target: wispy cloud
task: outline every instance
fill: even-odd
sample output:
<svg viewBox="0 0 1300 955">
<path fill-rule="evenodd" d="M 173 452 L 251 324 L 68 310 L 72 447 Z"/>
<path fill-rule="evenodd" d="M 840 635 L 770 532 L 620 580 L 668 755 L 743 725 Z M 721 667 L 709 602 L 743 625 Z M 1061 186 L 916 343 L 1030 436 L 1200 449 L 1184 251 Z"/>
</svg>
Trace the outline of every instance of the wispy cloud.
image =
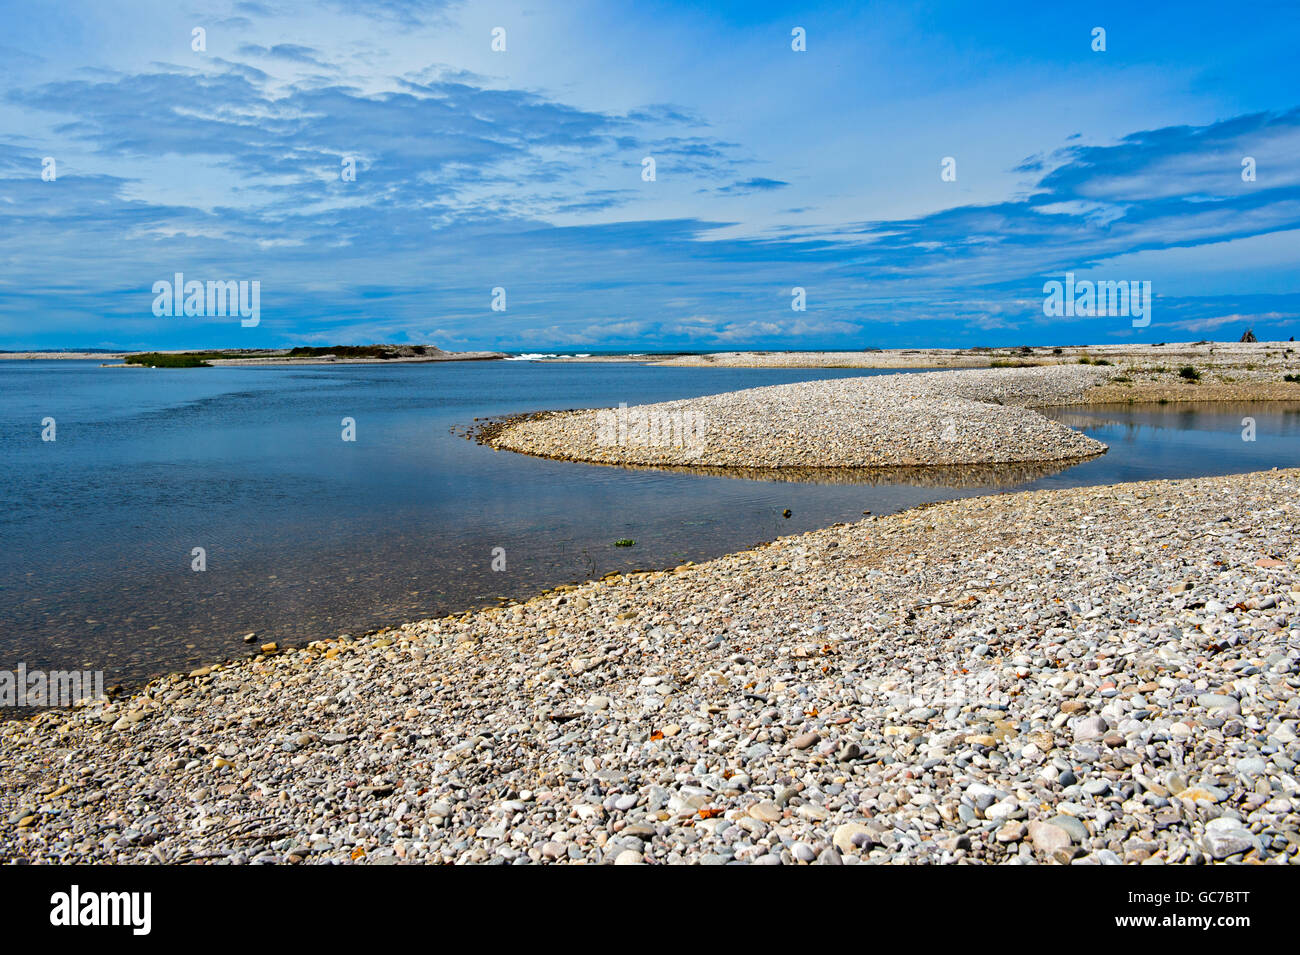
<svg viewBox="0 0 1300 955">
<path fill-rule="evenodd" d="M 83 48 L 83 69 L 49 71 L 60 51 L 36 47 L 0 94 L 0 348 L 110 340 L 125 345 L 253 344 L 439 336 L 470 346 L 849 347 L 890 343 L 1078 340 L 1135 333 L 1112 320 L 1049 321 L 1042 313 L 1042 284 L 1063 272 L 1136 280 L 1133 262 L 1158 272 L 1151 340 L 1255 324 L 1260 335 L 1295 331 L 1300 292 L 1284 278 L 1300 231 L 1300 110 L 1293 104 L 1130 130 L 1103 142 L 1070 135 L 1039 136 L 1032 154 L 1004 162 L 1017 187 L 994 196 L 970 192 L 982 151 L 993 153 L 1003 135 L 998 122 L 1032 126 L 989 103 L 984 138 L 958 149 L 904 125 L 880 130 L 875 154 L 836 145 L 854 120 L 836 89 L 804 106 L 821 139 L 796 122 L 783 143 L 761 135 L 683 84 L 665 81 L 639 101 L 617 86 L 617 56 L 608 63 L 609 88 L 537 82 L 518 61 L 481 54 L 448 63 L 444 51 L 392 73 L 360 70 L 411 33 L 457 28 L 473 11 L 450 3 L 332 4 L 309 22 L 301 5 L 270 0 L 230 4 L 221 55 L 109 63 L 106 49 Z M 174 273 L 262 280 L 264 322 L 254 334 L 207 320 L 158 319 L 150 313 L 151 284 Z M 860 168 L 860 189 L 871 191 L 896 152 L 932 172 L 891 188 L 910 197 L 914 210 L 871 218 L 842 169 Z M 1210 291 L 1184 253 L 1207 247 L 1244 260 L 1235 288 Z M 957 183 L 939 180 L 939 159 L 950 148 L 962 155 Z M 754 78 L 774 69 L 777 46 L 748 54 Z M 763 37 L 746 29 L 721 24 L 715 43 Z M 593 23 L 590 42 L 616 43 L 619 35 Z M 490 310 L 492 288 L 508 289 L 507 311 Z M 775 101 L 750 96 L 745 107 L 759 117 Z M 792 311 L 793 288 L 805 289 L 806 311 Z M 518 38 L 529 20 L 502 12 Z M 55 181 L 41 178 L 46 156 L 58 163 Z M 487 51 L 486 27 L 475 20 L 476 43 Z M 1268 260 L 1253 265 L 1250 256 L 1271 243 Z M 657 175 L 643 179 L 644 159 L 653 158 Z M 1018 70 L 1028 54 L 1005 54 Z"/>
</svg>

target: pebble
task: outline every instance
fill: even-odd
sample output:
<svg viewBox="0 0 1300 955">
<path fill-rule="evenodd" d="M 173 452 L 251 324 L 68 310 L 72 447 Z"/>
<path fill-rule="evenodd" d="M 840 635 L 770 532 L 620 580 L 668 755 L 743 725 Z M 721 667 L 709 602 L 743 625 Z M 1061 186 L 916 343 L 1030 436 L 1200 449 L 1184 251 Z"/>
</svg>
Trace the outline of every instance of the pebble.
<svg viewBox="0 0 1300 955">
<path fill-rule="evenodd" d="M 1071 843 L 1071 837 L 1065 829 L 1051 823 L 1035 821 L 1030 823 L 1027 829 L 1035 849 L 1045 855 L 1051 856 L 1056 850 L 1068 847 Z"/>
<path fill-rule="evenodd" d="M 841 853 L 847 854 L 858 851 L 862 846 L 869 845 L 874 841 L 874 836 L 871 830 L 863 824 L 855 823 L 845 823 L 840 825 L 835 829 L 832 839 L 833 846 Z"/>
<path fill-rule="evenodd" d="M 1098 716 L 1081 719 L 1075 728 L 1075 740 L 1085 741 L 1099 738 L 1105 735 L 1109 728 L 1105 718 Z"/>
<path fill-rule="evenodd" d="M 1237 820 L 1227 817 L 1219 817 L 1206 824 L 1202 844 L 1207 852 L 1216 860 L 1221 860 L 1256 847 L 1255 837 Z"/>
</svg>

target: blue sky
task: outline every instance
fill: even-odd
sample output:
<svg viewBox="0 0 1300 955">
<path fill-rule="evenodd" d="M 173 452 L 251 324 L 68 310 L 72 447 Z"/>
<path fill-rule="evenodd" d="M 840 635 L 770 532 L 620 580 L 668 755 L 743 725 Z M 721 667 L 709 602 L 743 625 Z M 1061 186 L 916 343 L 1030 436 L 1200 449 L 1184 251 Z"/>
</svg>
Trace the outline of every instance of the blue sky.
<svg viewBox="0 0 1300 955">
<path fill-rule="evenodd" d="M 169 0 L 65 2 L 45 6 L 0 1 L 0 347 L 274 347 L 289 344 L 432 342 L 447 348 L 708 350 L 1044 344 L 1235 339 L 1250 325 L 1263 340 L 1300 333 L 1300 8 L 1293 4 L 1027 4 L 913 3 L 832 4 L 692 3 L 215 2 L 199 8 Z M 1128 318 L 1046 318 L 1042 285 L 1070 271 L 1080 278 L 1152 282 L 1152 324 L 1136 329 Z M 188 279 L 261 282 L 261 324 L 248 329 L 226 316 L 155 317 L 152 284 L 179 272 Z M 956 181 L 940 179 L 943 157 L 956 159 Z M 791 310 L 793 287 L 806 289 L 806 311 Z M 493 287 L 506 289 L 506 311 L 491 310 Z M 1242 181 L 1242 158 L 1255 159 L 1256 181 Z M 806 31 L 806 51 L 791 50 L 793 28 Z M 1093 51 L 1093 28 L 1105 28 L 1106 51 Z M 339 176 L 346 157 L 355 159 L 355 182 Z M 206 50 L 192 50 L 194 28 L 205 30 Z M 505 52 L 491 49 L 496 27 L 505 30 Z M 655 159 L 655 181 L 642 179 L 644 158 Z M 45 157 L 54 158 L 54 181 L 41 178 Z"/>
</svg>

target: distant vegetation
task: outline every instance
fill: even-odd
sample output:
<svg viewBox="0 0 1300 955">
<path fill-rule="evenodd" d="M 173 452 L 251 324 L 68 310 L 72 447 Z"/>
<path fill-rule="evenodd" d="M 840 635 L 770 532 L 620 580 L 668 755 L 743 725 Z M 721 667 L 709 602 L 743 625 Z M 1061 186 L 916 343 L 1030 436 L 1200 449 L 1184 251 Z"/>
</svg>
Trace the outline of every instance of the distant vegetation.
<svg viewBox="0 0 1300 955">
<path fill-rule="evenodd" d="M 143 353 L 126 356 L 123 361 L 127 364 L 164 368 L 178 368 L 211 367 L 207 359 L 217 357 L 221 357 L 221 353 L 205 352 L 193 353 L 170 354 L 158 353 Z"/>
<path fill-rule="evenodd" d="M 1282 377 L 1284 381 L 1292 383 L 1300 383 L 1300 374 L 1286 374 Z"/>
<path fill-rule="evenodd" d="M 1197 381 L 1201 378 L 1201 374 L 1194 366 L 1188 365 L 1180 368 L 1178 373 L 1180 377 L 1190 382 Z"/>
<path fill-rule="evenodd" d="M 428 347 L 423 345 L 409 346 L 365 345 L 367 346 L 298 346 L 288 352 L 288 357 L 314 357 L 333 356 L 341 358 L 355 358 L 388 359 L 428 355 Z"/>
<path fill-rule="evenodd" d="M 321 357 L 329 355 L 342 358 L 358 358 L 389 359 L 397 356 L 395 352 L 383 346 L 335 346 L 329 347 L 303 346 L 295 347 L 288 352 L 288 357 Z"/>
<path fill-rule="evenodd" d="M 439 354 L 439 348 L 421 345 L 367 345 L 363 346 L 299 346 L 287 351 L 270 349 L 240 349 L 199 351 L 168 354 L 153 352 L 130 355 L 123 360 L 128 364 L 168 368 L 210 367 L 209 362 L 215 359 L 290 357 L 295 358 L 336 357 L 342 359 L 390 359 L 420 357 Z"/>
</svg>

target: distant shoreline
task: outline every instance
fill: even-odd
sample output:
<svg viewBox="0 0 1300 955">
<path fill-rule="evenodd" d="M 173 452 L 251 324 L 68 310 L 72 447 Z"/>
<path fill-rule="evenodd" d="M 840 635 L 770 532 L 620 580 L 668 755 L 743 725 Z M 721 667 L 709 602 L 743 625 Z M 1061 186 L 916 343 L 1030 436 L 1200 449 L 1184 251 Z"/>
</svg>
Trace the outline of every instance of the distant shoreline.
<svg viewBox="0 0 1300 955">
<path fill-rule="evenodd" d="M 120 360 L 133 352 L 69 352 L 15 351 L 13 352 L 0 352 L 0 360 L 49 360 L 58 359 L 81 360 Z"/>
<path fill-rule="evenodd" d="M 195 356 L 211 367 L 423 363 L 449 361 L 519 361 L 537 364 L 631 363 L 652 366 L 693 368 L 850 369 L 930 370 L 1085 365 L 1111 366 L 1110 382 L 1090 396 L 1091 401 L 1294 400 L 1300 395 L 1300 349 L 1295 342 L 1201 342 L 986 348 L 899 348 L 850 351 L 779 351 L 594 353 L 446 351 L 432 345 L 319 346 L 277 349 L 170 350 L 153 352 L 55 351 L 0 352 L 0 360 L 98 360 L 107 367 L 122 367 L 122 362 L 140 365 L 140 355 Z M 1191 379 L 1179 378 L 1187 367 L 1197 372 Z"/>
<path fill-rule="evenodd" d="M 131 357 L 146 356 L 201 356 L 204 364 L 212 366 L 234 366 L 348 364 L 379 364 L 498 360 L 505 359 L 507 353 L 480 351 L 454 352 L 444 351 L 433 346 L 404 346 L 391 346 L 393 353 L 387 356 L 318 354 L 308 355 L 292 355 L 290 349 L 270 349 L 248 350 L 237 349 L 94 352 L 56 351 L 0 352 L 0 359 L 27 360 L 101 360 L 101 367 L 152 367 L 146 363 L 126 361 Z"/>
</svg>

